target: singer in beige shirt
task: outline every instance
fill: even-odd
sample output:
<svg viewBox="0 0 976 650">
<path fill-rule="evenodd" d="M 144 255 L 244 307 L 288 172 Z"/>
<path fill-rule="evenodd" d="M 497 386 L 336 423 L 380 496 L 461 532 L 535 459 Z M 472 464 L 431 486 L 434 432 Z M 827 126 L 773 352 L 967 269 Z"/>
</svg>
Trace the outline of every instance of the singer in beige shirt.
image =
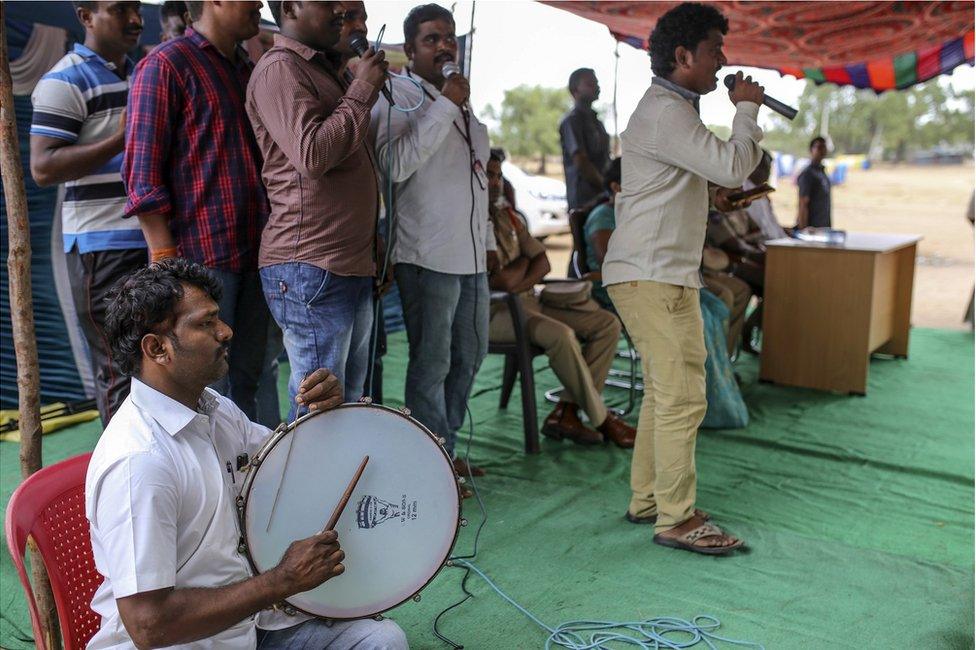
<svg viewBox="0 0 976 650">
<path fill-rule="evenodd" d="M 703 124 L 698 113 L 698 97 L 717 88 L 717 72 L 727 63 L 721 48 L 729 23 L 713 6 L 682 3 L 661 17 L 650 37 L 650 51 L 655 77 L 622 134 L 622 188 L 617 198 L 616 228 L 610 239 L 602 270 L 604 283 L 642 358 L 645 386 L 631 471 L 632 496 L 626 520 L 655 525 L 654 543 L 705 554 L 726 554 L 744 544 L 712 524 L 707 514 L 695 508 L 696 493 L 695 446 L 697 429 L 705 414 L 705 349 L 698 291 L 702 285 L 699 275 L 709 199 L 708 182 L 727 187 L 739 187 L 759 162 L 761 132 L 756 120 L 763 89 L 740 75 L 730 97 L 737 107 L 729 142 L 717 138 Z"/>
</svg>

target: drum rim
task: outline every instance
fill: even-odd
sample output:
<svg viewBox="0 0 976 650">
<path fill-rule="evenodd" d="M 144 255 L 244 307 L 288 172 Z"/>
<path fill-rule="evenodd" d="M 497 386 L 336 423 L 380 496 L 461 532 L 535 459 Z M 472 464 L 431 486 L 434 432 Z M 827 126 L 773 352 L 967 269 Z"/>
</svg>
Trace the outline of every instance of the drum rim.
<svg viewBox="0 0 976 650">
<path fill-rule="evenodd" d="M 423 424 L 403 411 L 386 405 L 361 402 L 348 402 L 327 410 L 310 412 L 296 419 L 282 428 L 276 429 L 254 455 L 241 489 L 238 515 L 244 551 L 243 554 L 255 575 L 261 574 L 250 553 L 247 523 L 247 507 L 251 486 L 265 456 L 282 440 L 300 424 L 318 415 L 346 408 L 377 408 L 402 417 L 418 427 L 432 440 L 454 474 L 456 481 L 459 477 L 451 459 L 440 440 Z M 368 615 L 348 618 L 340 617 L 325 617 L 300 608 L 288 599 L 284 599 L 284 603 L 298 612 L 321 620 L 344 621 L 370 619 L 381 615 L 413 599 L 427 587 L 446 566 L 459 536 L 463 521 L 460 483 L 457 483 L 457 525 L 446 555 L 437 568 L 424 583 L 407 597 L 388 607 Z"/>
</svg>

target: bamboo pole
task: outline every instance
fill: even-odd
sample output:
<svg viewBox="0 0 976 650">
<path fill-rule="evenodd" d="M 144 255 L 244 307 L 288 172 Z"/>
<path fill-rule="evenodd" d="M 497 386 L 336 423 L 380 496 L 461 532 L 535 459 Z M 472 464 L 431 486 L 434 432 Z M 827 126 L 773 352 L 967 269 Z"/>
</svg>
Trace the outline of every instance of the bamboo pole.
<svg viewBox="0 0 976 650">
<path fill-rule="evenodd" d="M 27 201 L 20 155 L 7 46 L 4 3 L 0 2 L 0 166 L 7 211 L 7 224 L 9 236 L 8 269 L 11 318 L 16 361 L 19 404 L 19 426 L 21 434 L 20 463 L 22 476 L 26 478 L 42 467 L 39 371 L 33 312 L 30 269 L 31 251 Z M 47 648 L 60 649 L 61 641 L 56 609 L 47 574 L 39 554 L 33 551 L 30 555 L 33 586 Z"/>
</svg>

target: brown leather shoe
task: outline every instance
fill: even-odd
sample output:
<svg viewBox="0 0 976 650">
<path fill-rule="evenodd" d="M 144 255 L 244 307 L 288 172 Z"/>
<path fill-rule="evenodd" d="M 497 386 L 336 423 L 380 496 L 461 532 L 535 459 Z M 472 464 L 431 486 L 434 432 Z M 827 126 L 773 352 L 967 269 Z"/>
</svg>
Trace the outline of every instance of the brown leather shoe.
<svg viewBox="0 0 976 650">
<path fill-rule="evenodd" d="M 545 419 L 541 432 L 545 436 L 557 440 L 565 438 L 582 445 L 595 445 L 603 442 L 603 437 L 596 431 L 585 426 L 579 419 L 576 405 L 560 401 L 550 415 Z"/>
<path fill-rule="evenodd" d="M 606 419 L 597 429 L 605 436 L 607 441 L 613 441 L 618 447 L 625 448 L 633 448 L 635 443 L 636 433 L 635 428 L 629 425 L 617 416 L 608 412 Z"/>
<path fill-rule="evenodd" d="M 485 470 L 472 464 L 468 463 L 461 457 L 457 457 L 453 461 L 454 468 L 458 475 L 464 477 L 481 477 L 485 475 Z"/>
</svg>

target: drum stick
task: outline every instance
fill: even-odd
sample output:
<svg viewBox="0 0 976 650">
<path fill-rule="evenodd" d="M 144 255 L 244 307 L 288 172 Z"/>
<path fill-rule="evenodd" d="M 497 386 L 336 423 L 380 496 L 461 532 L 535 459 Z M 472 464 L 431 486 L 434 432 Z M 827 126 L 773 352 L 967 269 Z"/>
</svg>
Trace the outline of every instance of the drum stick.
<svg viewBox="0 0 976 650">
<path fill-rule="evenodd" d="M 265 532 L 269 531 L 276 509 L 277 504 L 285 473 L 289 463 L 295 435 L 293 430 L 290 436 L 289 434 L 288 448 L 286 456 L 275 494 Z M 301 406 L 296 407 L 295 417 L 287 427 L 289 429 L 293 428 L 301 412 Z M 304 373 L 303 382 L 306 380 L 311 371 Z"/>
<path fill-rule="evenodd" d="M 330 531 L 334 529 L 352 494 L 361 477 L 366 466 L 369 460 L 369 456 L 365 455 L 358 469 L 345 491 L 322 532 Z"/>
</svg>

